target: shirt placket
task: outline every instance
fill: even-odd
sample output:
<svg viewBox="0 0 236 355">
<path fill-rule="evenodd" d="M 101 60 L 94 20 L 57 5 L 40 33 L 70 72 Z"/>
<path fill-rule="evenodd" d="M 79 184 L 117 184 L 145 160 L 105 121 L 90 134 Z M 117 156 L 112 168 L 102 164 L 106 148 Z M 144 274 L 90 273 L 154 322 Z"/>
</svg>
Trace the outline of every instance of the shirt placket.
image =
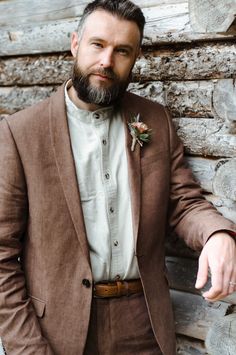
<svg viewBox="0 0 236 355">
<path fill-rule="evenodd" d="M 101 149 L 101 167 L 103 179 L 104 187 L 104 192 L 106 204 L 107 216 L 107 222 L 109 227 L 110 235 L 110 252 L 109 275 L 109 279 L 118 279 L 122 277 L 124 273 L 122 254 L 121 242 L 118 234 L 117 215 L 118 211 L 117 196 L 117 182 L 115 177 L 112 173 L 112 163 L 109 159 L 109 151 L 110 147 L 109 136 L 109 125 L 113 123 L 108 118 L 107 120 L 100 122 L 99 121 L 95 124 L 97 133 L 99 137 Z"/>
</svg>

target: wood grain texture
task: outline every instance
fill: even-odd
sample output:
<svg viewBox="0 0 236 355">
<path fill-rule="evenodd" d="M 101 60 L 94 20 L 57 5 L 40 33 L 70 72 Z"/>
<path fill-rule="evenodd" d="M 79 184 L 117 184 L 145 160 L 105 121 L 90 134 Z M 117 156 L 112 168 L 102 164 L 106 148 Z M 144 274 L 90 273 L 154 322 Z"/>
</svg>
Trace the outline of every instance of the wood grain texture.
<svg viewBox="0 0 236 355">
<path fill-rule="evenodd" d="M 196 179 L 201 185 L 204 190 L 213 194 L 219 197 L 222 197 L 230 199 L 236 203 L 236 158 L 214 159 L 210 159 L 199 157 L 187 157 L 187 161 Z"/>
<path fill-rule="evenodd" d="M 144 50 L 142 55 L 137 61 L 133 71 L 133 81 L 139 82 L 154 81 L 182 81 L 189 80 L 194 81 L 199 80 L 227 78 L 233 78 L 236 74 L 236 45 L 229 42 L 224 44 L 207 44 L 176 47 L 153 50 Z M 60 84 L 70 76 L 73 59 L 69 52 L 62 54 L 46 55 L 5 58 L 0 58 L 0 85 L 3 86 L 21 85 L 25 86 L 30 85 L 51 85 Z M 222 91 L 218 85 L 219 96 Z M 215 103 L 219 102 L 216 95 Z M 232 81 L 229 85 L 232 87 Z"/>
<path fill-rule="evenodd" d="M 30 106 L 50 96 L 55 89 L 55 88 L 51 86 L 45 87 L 35 86 L 33 87 L 24 88 L 16 87 L 8 87 L 0 88 L 0 114 L 11 114 L 18 111 L 22 109 Z"/>
<path fill-rule="evenodd" d="M 166 259 L 166 263 L 168 271 L 168 275 L 171 288 L 177 290 L 185 292 L 192 294 L 196 294 L 201 295 L 205 291 L 211 287 L 211 281 L 209 276 L 207 283 L 202 290 L 196 290 L 195 285 L 198 267 L 198 259 L 190 259 L 190 258 L 167 256 Z M 236 292 L 221 300 L 232 305 L 236 305 Z"/>
<path fill-rule="evenodd" d="M 224 80 L 219 80 L 216 85 L 215 88 L 213 95 L 213 102 L 214 108 L 218 116 L 224 120 L 227 121 L 233 131 L 232 133 L 235 132 L 236 134 L 236 85 L 235 80 L 231 80 L 223 79 Z M 236 47 L 235 49 L 235 58 L 236 56 Z M 235 63 L 235 69 L 236 67 L 236 61 Z"/>
<path fill-rule="evenodd" d="M 194 119 L 185 117 L 187 118 L 175 118 L 174 120 L 178 134 L 184 143 L 185 149 L 188 154 L 204 156 L 221 157 L 236 157 L 236 135 L 225 132 L 225 128 L 224 125 L 212 119 Z"/>
<path fill-rule="evenodd" d="M 129 87 L 130 91 L 162 104 L 167 105 L 173 117 L 210 117 L 214 117 L 212 110 L 212 98 L 214 87 L 214 83 L 211 81 L 184 81 L 186 82 L 172 81 L 167 82 L 151 81 L 152 82 L 140 83 L 132 83 Z"/>
<path fill-rule="evenodd" d="M 216 0 L 212 1 L 198 0 L 189 0 L 190 21 L 193 29 L 197 32 L 223 32 L 227 31 L 230 26 L 233 22 L 235 18 L 236 12 L 236 0 Z"/>
<path fill-rule="evenodd" d="M 166 83 L 160 82 L 150 82 L 143 84 L 133 83 L 129 86 L 131 91 L 140 95 L 161 103 L 167 105 L 173 117 L 177 132 L 183 141 L 188 154 L 217 157 L 236 157 L 236 135 L 229 130 L 228 124 L 221 120 L 213 119 L 213 111 L 211 99 L 214 91 L 214 82 L 201 81 L 199 82 L 170 82 Z M 10 114 L 35 103 L 49 96 L 55 90 L 56 86 L 50 86 L 14 87 L 4 87 L 0 88 L 0 114 Z"/>
<path fill-rule="evenodd" d="M 6 24 L 0 30 L 0 56 L 42 53 L 49 53 L 67 51 L 70 49 L 70 33 L 77 28 L 79 18 L 82 10 L 81 6 L 73 2 L 71 8 L 67 3 L 63 5 L 62 1 L 59 2 L 58 9 L 56 9 L 56 3 L 51 2 L 44 0 L 45 4 L 39 7 L 37 1 L 33 2 L 33 8 L 25 3 L 24 7 L 16 6 L 17 2 L 1 2 L 4 7 L 0 13 L 6 14 L 10 10 L 15 13 L 11 20 L 15 19 L 15 23 L 7 24 L 7 19 L 2 19 L 2 24 Z M 154 1 L 150 4 L 146 1 L 137 2 L 142 8 L 147 21 L 144 36 L 144 46 L 150 46 L 171 43 L 176 43 L 180 42 L 189 43 L 193 41 L 217 39 L 234 39 L 236 36 L 236 31 L 229 33 L 197 33 L 193 31 L 190 25 L 190 18 L 188 5 L 188 1 L 176 1 L 172 0 L 162 2 Z"/>
<path fill-rule="evenodd" d="M 224 354 L 231 355 L 235 355 L 236 349 L 236 313 L 230 314 L 226 316 L 221 319 L 215 321 L 211 326 L 208 332 L 205 343 L 206 344 L 206 348 L 209 354 L 220 355 Z"/>
<path fill-rule="evenodd" d="M 175 325 L 176 333 L 179 334 L 184 335 L 202 340 L 205 340 L 207 332 L 213 321 L 220 318 L 225 316 L 230 310 L 230 306 L 228 303 L 219 301 L 212 303 L 206 302 L 201 296 L 183 292 L 174 290 L 170 290 L 175 319 Z"/>
<path fill-rule="evenodd" d="M 204 342 L 195 339 L 182 336 L 177 336 L 177 349 L 176 351 L 177 355 L 207 355 L 206 348 L 205 350 Z"/>
<path fill-rule="evenodd" d="M 215 169 L 215 173 L 212 186 L 213 186 L 213 192 L 215 195 L 225 197 L 231 199 L 236 202 L 236 159 L 221 159 L 217 164 Z"/>
<path fill-rule="evenodd" d="M 213 94 L 214 86 L 212 82 L 169 82 L 165 83 L 155 81 L 157 82 L 149 82 L 140 84 L 138 83 L 131 83 L 128 89 L 132 92 L 157 102 L 167 105 L 173 117 L 180 117 L 184 116 L 191 117 L 213 117 L 211 98 Z M 0 88 L 0 96 L 2 99 L 0 102 L 0 109 L 1 113 L 12 113 L 16 111 L 37 101 L 37 95 L 39 95 L 38 100 L 41 100 L 41 92 L 45 92 L 52 93 L 51 86 L 41 86 L 40 87 L 34 85 L 30 87 L 4 87 Z M 3 112 L 5 108 L 7 111 Z M 29 99 L 26 99 L 27 95 Z"/>
<path fill-rule="evenodd" d="M 145 51 L 143 51 L 143 55 L 137 62 L 134 69 L 134 79 L 138 81 L 169 80 L 177 80 L 181 81 L 188 80 L 200 80 L 224 78 L 228 78 L 233 77 L 236 73 L 236 45 L 230 42 L 222 44 L 220 43 L 211 44 L 191 45 L 167 47 L 160 49 Z"/>
</svg>

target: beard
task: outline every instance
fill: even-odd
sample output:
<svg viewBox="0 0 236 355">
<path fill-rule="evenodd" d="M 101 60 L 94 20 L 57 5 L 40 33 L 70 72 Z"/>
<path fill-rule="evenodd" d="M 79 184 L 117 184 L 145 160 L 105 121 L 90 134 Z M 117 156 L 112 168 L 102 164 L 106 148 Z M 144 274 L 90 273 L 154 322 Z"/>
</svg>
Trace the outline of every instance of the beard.
<svg viewBox="0 0 236 355">
<path fill-rule="evenodd" d="M 107 106 L 112 105 L 119 102 L 123 96 L 126 90 L 131 78 L 131 72 L 127 79 L 122 81 L 117 76 L 111 68 L 102 68 L 94 70 L 91 72 L 83 73 L 76 60 L 74 64 L 72 75 L 72 80 L 73 86 L 77 94 L 78 98 L 87 103 L 95 104 L 103 107 Z M 95 74 L 93 73 L 100 74 L 106 76 L 114 82 L 109 87 L 105 88 L 93 86 L 89 81 L 90 75 Z"/>
</svg>

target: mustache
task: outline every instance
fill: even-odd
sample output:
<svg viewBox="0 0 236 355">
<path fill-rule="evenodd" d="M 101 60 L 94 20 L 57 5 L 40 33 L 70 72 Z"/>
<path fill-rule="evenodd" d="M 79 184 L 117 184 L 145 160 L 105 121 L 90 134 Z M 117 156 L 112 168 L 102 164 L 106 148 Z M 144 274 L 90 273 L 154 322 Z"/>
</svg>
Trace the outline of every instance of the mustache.
<svg viewBox="0 0 236 355">
<path fill-rule="evenodd" d="M 105 76 L 112 80 L 117 80 L 119 79 L 117 75 L 116 75 L 112 69 L 113 68 L 99 68 L 97 69 L 92 71 L 90 74 L 91 75 L 95 74 L 96 76 L 97 74 L 100 75 Z"/>
</svg>

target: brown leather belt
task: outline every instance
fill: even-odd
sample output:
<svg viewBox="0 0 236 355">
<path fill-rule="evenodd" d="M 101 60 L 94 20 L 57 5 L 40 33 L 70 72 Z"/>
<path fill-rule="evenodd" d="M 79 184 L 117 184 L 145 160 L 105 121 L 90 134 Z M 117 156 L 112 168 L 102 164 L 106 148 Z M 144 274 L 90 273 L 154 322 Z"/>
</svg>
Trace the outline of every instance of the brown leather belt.
<svg viewBox="0 0 236 355">
<path fill-rule="evenodd" d="M 93 295 L 96 298 L 106 298 L 115 297 L 128 296 L 132 294 L 140 293 L 144 292 L 143 291 L 142 285 L 140 279 L 136 279 L 138 280 L 127 280 L 129 281 L 124 280 L 114 281 L 116 282 L 98 283 L 94 284 Z"/>
</svg>

